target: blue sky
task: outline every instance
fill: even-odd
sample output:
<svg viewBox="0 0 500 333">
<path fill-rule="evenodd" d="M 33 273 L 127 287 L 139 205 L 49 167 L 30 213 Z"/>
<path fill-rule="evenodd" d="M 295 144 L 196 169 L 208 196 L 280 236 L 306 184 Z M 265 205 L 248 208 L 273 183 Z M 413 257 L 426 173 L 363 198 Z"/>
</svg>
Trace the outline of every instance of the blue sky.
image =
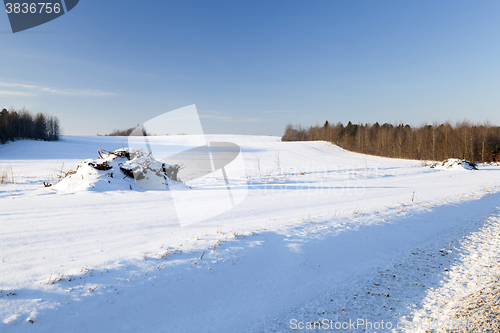
<svg viewBox="0 0 500 333">
<path fill-rule="evenodd" d="M 475 122 L 489 121 L 500 126 L 500 1 L 326 1 L 250 1 L 82 0 L 72 11 L 55 20 L 24 32 L 12 34 L 6 14 L 0 14 L 0 106 L 21 108 L 58 115 L 66 135 L 93 135 L 134 126 L 165 112 L 196 103 L 206 133 L 219 133 L 281 135 L 287 122 L 309 125 L 325 122 L 405 122 L 413 125 L 468 119 Z"/>
</svg>

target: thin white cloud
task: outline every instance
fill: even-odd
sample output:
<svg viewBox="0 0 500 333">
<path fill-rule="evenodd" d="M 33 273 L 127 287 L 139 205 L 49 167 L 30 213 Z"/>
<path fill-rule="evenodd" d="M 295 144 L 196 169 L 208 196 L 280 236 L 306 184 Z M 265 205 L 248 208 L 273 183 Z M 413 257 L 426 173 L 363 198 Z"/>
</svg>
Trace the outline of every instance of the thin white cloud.
<svg viewBox="0 0 500 333">
<path fill-rule="evenodd" d="M 34 94 L 29 92 L 14 91 L 4 90 L 0 90 L 0 96 L 34 96 Z"/>
<path fill-rule="evenodd" d="M 246 118 L 248 119 L 237 120 L 235 121 L 246 122 L 257 122 L 263 120 L 260 118 Z"/>
<path fill-rule="evenodd" d="M 231 118 L 227 116 L 222 116 L 206 114 L 202 114 L 198 116 L 201 118 L 205 118 L 214 119 L 220 120 L 231 121 Z"/>
<path fill-rule="evenodd" d="M 265 114 L 282 113 L 294 113 L 297 111 L 291 110 L 273 110 L 269 111 L 264 111 L 261 113 Z"/>
<path fill-rule="evenodd" d="M 46 86 L 24 84 L 16 83 L 12 83 L 0 82 L 0 87 L 6 87 L 14 90 L 2 90 L 3 94 L 1 95 L 22 96 L 33 96 L 39 94 L 50 94 L 68 96 L 77 96 L 98 97 L 115 96 L 118 94 L 97 90 L 88 90 L 66 89 L 55 88 Z"/>
<path fill-rule="evenodd" d="M 207 111 L 209 114 L 204 113 L 199 115 L 200 118 L 205 118 L 223 121 L 230 122 L 257 122 L 263 120 L 260 118 L 254 118 L 240 119 L 230 118 L 232 117 L 222 115 L 220 112 L 212 111 Z"/>
</svg>

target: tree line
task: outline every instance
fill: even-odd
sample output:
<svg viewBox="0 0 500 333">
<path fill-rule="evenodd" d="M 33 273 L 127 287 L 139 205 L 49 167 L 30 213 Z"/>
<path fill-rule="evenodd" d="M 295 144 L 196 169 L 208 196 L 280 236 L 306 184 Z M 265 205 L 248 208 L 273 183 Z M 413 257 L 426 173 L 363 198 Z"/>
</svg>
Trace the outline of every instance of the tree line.
<svg viewBox="0 0 500 333">
<path fill-rule="evenodd" d="M 139 129 L 140 125 L 135 126 L 137 127 L 132 127 L 124 130 L 120 130 L 116 129 L 112 132 L 108 134 L 103 135 L 106 136 L 140 136 L 142 131 L 142 136 L 147 136 L 151 135 L 146 132 L 144 128 L 140 127 Z M 96 135 L 100 136 L 100 133 Z"/>
<path fill-rule="evenodd" d="M 9 141 L 13 141 L 21 139 L 32 139 L 50 141 L 55 141 L 59 140 L 61 130 L 58 117 L 40 113 L 33 115 L 25 109 L 19 110 L 12 109 L 8 110 L 4 108 L 0 113 L 0 142 L 3 144 Z"/>
<path fill-rule="evenodd" d="M 108 134 L 105 134 L 105 136 L 128 136 L 134 131 L 136 127 L 132 127 L 124 130 L 120 130 L 116 129 L 112 132 Z"/>
<path fill-rule="evenodd" d="M 287 125 L 281 141 L 312 141 L 321 140 L 333 143 L 347 150 L 361 153 L 394 158 L 426 160 L 444 160 L 450 158 L 457 158 L 466 159 L 473 162 L 500 162 L 500 127 L 492 125 L 488 122 L 481 124 L 474 124 L 468 121 L 459 122 L 454 125 L 447 123 L 442 124 L 424 125 L 417 127 L 401 124 L 396 125 L 385 123 L 381 126 L 378 122 L 374 124 L 354 124 L 350 122 L 345 126 L 340 122 L 334 125 L 326 121 L 323 126 L 319 125 L 304 128 L 300 125 Z"/>
</svg>

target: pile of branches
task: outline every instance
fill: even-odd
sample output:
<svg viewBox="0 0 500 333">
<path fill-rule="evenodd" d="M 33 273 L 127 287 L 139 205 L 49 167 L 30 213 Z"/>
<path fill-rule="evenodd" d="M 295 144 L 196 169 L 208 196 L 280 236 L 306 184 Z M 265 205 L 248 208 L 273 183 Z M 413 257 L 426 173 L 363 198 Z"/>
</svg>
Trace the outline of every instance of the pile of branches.
<svg viewBox="0 0 500 333">
<path fill-rule="evenodd" d="M 98 150 L 99 160 L 87 163 L 94 168 L 101 171 L 106 171 L 113 168 L 109 163 L 114 159 L 121 158 L 127 161 L 118 163 L 120 170 L 128 177 L 138 180 L 145 179 L 148 173 L 154 174 L 155 176 L 174 181 L 181 181 L 178 175 L 179 171 L 183 168 L 179 165 L 170 165 L 159 161 L 150 156 L 152 154 L 147 154 L 140 150 L 133 152 L 125 148 L 123 148 L 113 151 L 108 151 L 101 149 Z"/>
<path fill-rule="evenodd" d="M 438 163 L 434 163 L 430 165 L 430 168 L 434 168 L 451 169 L 460 166 L 467 170 L 478 170 L 478 165 L 474 163 L 467 160 L 462 159 L 448 159 Z"/>
</svg>

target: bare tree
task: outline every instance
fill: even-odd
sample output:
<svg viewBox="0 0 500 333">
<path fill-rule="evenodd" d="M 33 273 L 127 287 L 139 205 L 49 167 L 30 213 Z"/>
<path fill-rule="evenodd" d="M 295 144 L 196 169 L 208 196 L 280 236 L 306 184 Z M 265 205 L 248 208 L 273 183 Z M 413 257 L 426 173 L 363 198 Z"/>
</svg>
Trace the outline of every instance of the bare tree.
<svg viewBox="0 0 500 333">
<path fill-rule="evenodd" d="M 500 127 L 492 125 L 488 122 L 478 125 L 465 120 L 453 126 L 448 123 L 440 124 L 435 123 L 431 125 L 426 124 L 413 128 L 409 125 L 401 123 L 396 126 L 386 123 L 382 125 L 376 124 L 354 124 L 350 122 L 345 126 L 340 122 L 334 125 L 327 121 L 322 126 L 318 125 L 305 129 L 299 125 L 294 126 L 290 124 L 286 126 L 282 141 L 303 141 L 322 140 L 331 142 L 340 146 L 345 149 L 363 153 L 390 157 L 429 160 L 443 160 L 451 157 L 467 159 L 474 162 L 485 162 L 498 161 L 500 157 Z"/>
</svg>

